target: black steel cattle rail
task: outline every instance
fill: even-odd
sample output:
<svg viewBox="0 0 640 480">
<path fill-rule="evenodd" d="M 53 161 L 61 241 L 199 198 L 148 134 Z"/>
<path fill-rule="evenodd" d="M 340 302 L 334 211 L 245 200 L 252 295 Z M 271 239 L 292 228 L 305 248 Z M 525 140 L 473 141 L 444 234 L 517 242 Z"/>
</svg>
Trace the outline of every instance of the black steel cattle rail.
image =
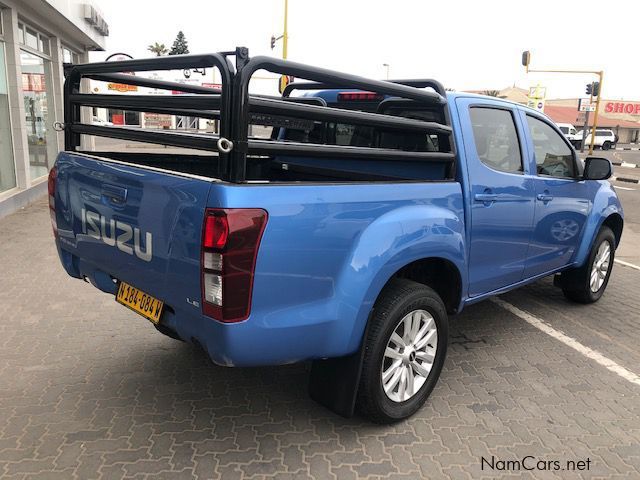
<svg viewBox="0 0 640 480">
<path fill-rule="evenodd" d="M 254 155 L 326 157 L 342 157 L 351 159 L 449 162 L 452 172 L 455 156 L 455 148 L 443 85 L 434 80 L 410 80 L 380 81 L 302 64 L 263 56 L 249 58 L 247 48 L 239 47 L 235 51 L 200 55 L 183 55 L 134 60 L 73 65 L 65 69 L 65 150 L 76 151 L 80 145 L 80 135 L 84 134 L 218 152 L 215 170 L 220 179 L 243 183 L 246 179 L 247 159 Z M 249 125 L 259 118 L 267 116 L 370 126 L 381 129 L 431 133 L 441 135 L 448 139 L 445 152 L 415 152 L 384 148 L 334 145 L 267 140 L 249 137 Z M 317 90 L 326 88 L 344 88 L 368 91 L 414 103 L 442 109 L 444 122 L 425 121 L 398 116 L 332 107 L 317 98 L 290 96 L 295 90 Z M 207 118 L 220 120 L 220 135 L 83 124 L 80 115 L 82 106 L 86 106 Z M 136 72 L 196 68 L 215 67 L 220 73 L 222 88 L 216 89 L 136 76 Z M 150 88 L 181 91 L 184 95 L 113 95 L 80 93 L 82 78 Z M 306 79 L 305 83 L 295 82 L 287 86 L 281 98 L 249 94 L 249 81 L 258 70 Z M 235 68 L 230 60 L 229 56 L 235 56 Z M 219 141 L 225 141 L 223 149 Z"/>
</svg>

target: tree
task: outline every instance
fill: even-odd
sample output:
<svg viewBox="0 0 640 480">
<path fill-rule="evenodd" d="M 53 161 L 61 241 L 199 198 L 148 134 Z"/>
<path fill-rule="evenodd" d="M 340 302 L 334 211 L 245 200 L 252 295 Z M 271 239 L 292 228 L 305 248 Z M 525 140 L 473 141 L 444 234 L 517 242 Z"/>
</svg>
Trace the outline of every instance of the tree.
<svg viewBox="0 0 640 480">
<path fill-rule="evenodd" d="M 184 34 L 182 31 L 179 31 L 174 41 L 170 51 L 169 50 L 169 55 L 176 55 L 187 54 L 189 53 L 188 44 Z"/>
<path fill-rule="evenodd" d="M 147 49 L 149 51 L 153 53 L 157 56 L 160 56 L 165 55 L 168 53 L 168 49 L 166 47 L 164 43 L 153 42 L 155 43 L 150 45 L 149 45 Z"/>
<path fill-rule="evenodd" d="M 500 91 L 498 90 L 485 90 L 483 93 L 484 95 L 494 97 L 498 97 L 500 93 Z"/>
</svg>

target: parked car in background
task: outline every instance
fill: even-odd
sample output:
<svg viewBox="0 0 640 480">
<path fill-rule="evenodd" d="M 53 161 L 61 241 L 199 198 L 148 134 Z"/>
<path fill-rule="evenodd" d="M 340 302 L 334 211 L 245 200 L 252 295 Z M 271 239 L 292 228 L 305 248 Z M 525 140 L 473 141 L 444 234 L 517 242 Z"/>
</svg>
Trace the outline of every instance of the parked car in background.
<svg viewBox="0 0 640 480">
<path fill-rule="evenodd" d="M 579 148 L 581 144 L 582 138 L 582 133 L 575 128 L 572 124 L 564 123 L 557 123 L 556 125 L 566 138 L 575 148 Z"/>
<path fill-rule="evenodd" d="M 594 147 L 600 148 L 603 150 L 608 150 L 616 146 L 618 139 L 617 135 L 611 129 L 596 129 L 596 134 L 594 143 Z M 582 142 L 583 130 L 579 130 L 574 136 L 573 140 L 568 138 L 571 143 L 577 148 L 579 148 Z M 588 147 L 591 143 L 591 129 L 588 129 L 585 141 L 585 146 Z"/>
<path fill-rule="evenodd" d="M 572 125 L 567 123 L 558 123 L 556 124 L 559 129 L 565 136 L 565 137 L 571 141 L 576 136 L 577 132 L 576 128 Z"/>
</svg>

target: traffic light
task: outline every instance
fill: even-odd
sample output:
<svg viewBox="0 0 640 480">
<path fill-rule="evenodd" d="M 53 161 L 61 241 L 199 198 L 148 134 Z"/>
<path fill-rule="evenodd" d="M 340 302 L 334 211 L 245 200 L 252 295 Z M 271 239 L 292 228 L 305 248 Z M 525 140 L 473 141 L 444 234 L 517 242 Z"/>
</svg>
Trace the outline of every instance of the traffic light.
<svg viewBox="0 0 640 480">
<path fill-rule="evenodd" d="M 593 82 L 592 91 L 592 95 L 596 97 L 599 96 L 600 84 L 600 83 L 596 81 L 597 82 Z"/>
<path fill-rule="evenodd" d="M 526 67 L 530 64 L 530 60 L 531 54 L 530 56 L 530 51 L 523 51 L 522 54 L 522 65 Z"/>
<path fill-rule="evenodd" d="M 276 38 L 277 37 L 273 36 L 271 38 L 271 43 L 270 43 L 272 51 L 275 47 Z"/>
<path fill-rule="evenodd" d="M 585 91 L 587 95 L 593 95 L 593 88 L 594 84 L 592 83 L 590 83 L 586 85 L 586 89 Z"/>
</svg>

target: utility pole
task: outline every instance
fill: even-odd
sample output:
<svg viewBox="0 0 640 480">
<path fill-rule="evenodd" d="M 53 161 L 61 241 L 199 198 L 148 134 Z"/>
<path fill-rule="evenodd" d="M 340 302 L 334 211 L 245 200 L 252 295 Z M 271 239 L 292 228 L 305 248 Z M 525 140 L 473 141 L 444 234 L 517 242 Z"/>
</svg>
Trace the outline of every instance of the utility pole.
<svg viewBox="0 0 640 480">
<path fill-rule="evenodd" d="M 591 112 L 587 111 L 585 113 L 585 119 L 582 132 L 582 136 L 580 152 L 584 152 L 584 148 L 585 148 L 588 125 L 590 113 Z"/>
</svg>

